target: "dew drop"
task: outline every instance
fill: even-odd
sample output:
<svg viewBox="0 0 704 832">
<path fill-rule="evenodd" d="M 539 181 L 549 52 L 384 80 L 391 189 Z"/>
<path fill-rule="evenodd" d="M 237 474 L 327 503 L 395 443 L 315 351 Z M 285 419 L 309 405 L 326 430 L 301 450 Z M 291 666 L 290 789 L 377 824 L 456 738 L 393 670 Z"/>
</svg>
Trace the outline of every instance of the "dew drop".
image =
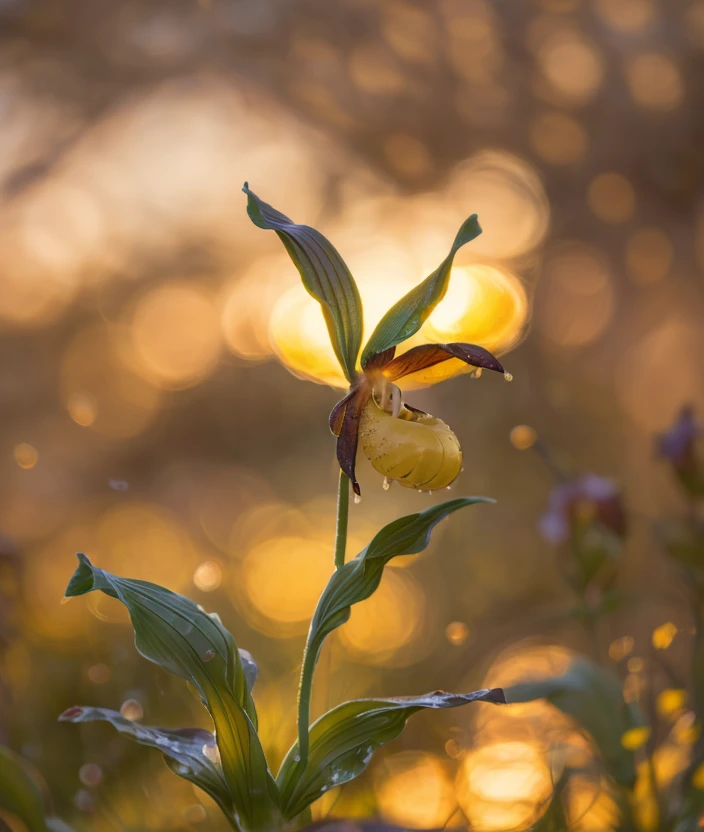
<svg viewBox="0 0 704 832">
<path fill-rule="evenodd" d="M 432 495 L 433 491 L 432 493 L 432 490 L 428 490 L 427 494 L 430 495 Z"/>
<path fill-rule="evenodd" d="M 482 373 L 482 368 L 476 368 L 472 374 L 472 378 L 478 379 L 481 377 Z"/>
<path fill-rule="evenodd" d="M 505 381 L 510 382 L 513 380 L 513 376 L 510 372 L 506 371 L 504 374 L 504 377 Z"/>
<path fill-rule="evenodd" d="M 451 486 L 449 484 L 446 488 L 446 490 L 450 491 L 451 490 Z"/>
<path fill-rule="evenodd" d="M 356 504 L 360 504 L 362 499 L 361 496 L 362 495 L 355 494 L 353 500 L 354 503 Z"/>
<path fill-rule="evenodd" d="M 417 489 L 418 493 L 423 493 L 423 490 L 420 488 Z"/>
<path fill-rule="evenodd" d="M 144 713 L 141 703 L 135 699 L 127 699 L 121 704 L 120 711 L 121 716 L 132 721 L 137 721 L 143 719 Z"/>
<path fill-rule="evenodd" d="M 390 487 L 390 483 L 388 477 L 384 477 L 383 483 L 382 484 L 382 488 L 386 491 L 388 491 Z"/>
<path fill-rule="evenodd" d="M 201 656 L 201 660 L 204 662 L 208 662 L 212 660 L 215 656 L 215 651 L 211 649 L 209 649 Z"/>
</svg>

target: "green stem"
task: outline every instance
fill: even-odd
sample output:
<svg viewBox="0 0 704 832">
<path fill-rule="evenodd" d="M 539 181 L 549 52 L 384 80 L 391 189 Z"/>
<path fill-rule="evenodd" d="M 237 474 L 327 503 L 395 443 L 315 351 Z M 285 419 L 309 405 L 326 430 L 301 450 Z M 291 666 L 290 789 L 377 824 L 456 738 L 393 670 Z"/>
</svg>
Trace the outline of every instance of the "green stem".
<svg viewBox="0 0 704 832">
<path fill-rule="evenodd" d="M 338 569 L 344 565 L 346 548 L 349 506 L 349 478 L 341 469 L 339 473 L 337 508 L 337 518 L 334 557 L 335 568 Z"/>
<path fill-rule="evenodd" d="M 309 739 L 310 707 L 313 678 L 319 651 L 312 651 L 309 641 L 307 641 L 303 656 L 298 693 L 298 725 L 299 765 L 304 769 L 307 762 L 309 748 Z M 349 505 L 349 478 L 340 470 L 338 486 L 337 517 L 334 556 L 335 568 L 338 569 L 344 565 L 346 549 Z"/>
</svg>

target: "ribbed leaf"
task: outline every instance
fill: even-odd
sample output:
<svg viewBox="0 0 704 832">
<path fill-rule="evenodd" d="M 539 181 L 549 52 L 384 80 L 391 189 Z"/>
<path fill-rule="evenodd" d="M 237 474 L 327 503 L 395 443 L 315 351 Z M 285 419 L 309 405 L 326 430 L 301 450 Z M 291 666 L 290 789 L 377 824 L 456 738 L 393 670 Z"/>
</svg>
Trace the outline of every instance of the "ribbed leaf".
<svg viewBox="0 0 704 832">
<path fill-rule="evenodd" d="M 636 776 L 633 752 L 623 747 L 621 740 L 628 730 L 643 724 L 640 717 L 633 707 L 624 701 L 621 685 L 617 677 L 584 658 L 580 658 L 572 661 L 566 672 L 562 676 L 521 683 L 506 690 L 506 698 L 509 703 L 525 702 L 543 698 L 576 720 L 591 736 L 601 755 L 607 771 L 620 785 L 633 786 Z"/>
<path fill-rule="evenodd" d="M 334 351 L 348 380 L 352 382 L 356 374 L 356 362 L 360 347 L 363 328 L 363 315 L 361 299 L 355 282 L 348 268 L 335 248 L 325 237 L 313 228 L 295 223 L 283 214 L 258 198 L 245 183 L 243 190 L 248 197 L 247 212 L 253 223 L 263 229 L 274 230 L 282 241 L 288 253 L 299 272 L 306 290 L 320 302 Z"/>
<path fill-rule="evenodd" d="M 481 502 L 492 502 L 486 498 L 460 498 L 437 505 L 422 512 L 400 518 L 383 528 L 364 550 L 333 573 L 320 598 L 310 626 L 303 662 L 303 678 L 311 677 L 325 638 L 349 619 L 352 606 L 370 597 L 379 585 L 385 565 L 395 556 L 419 553 L 427 547 L 433 527 L 441 520 L 460 508 Z M 289 753 L 277 779 L 280 784 L 284 782 L 291 783 L 303 775 L 308 753 L 307 731 L 302 728 L 307 726 L 307 714 L 304 714 L 304 724 L 299 723 L 301 747 L 297 745 Z M 378 637 L 383 641 L 383 632 Z"/>
<path fill-rule="evenodd" d="M 446 293 L 450 274 L 456 252 L 464 245 L 479 236 L 481 230 L 476 215 L 472 215 L 463 224 L 459 230 L 448 255 L 433 273 L 396 303 L 384 316 L 378 324 L 363 351 L 361 363 L 364 369 L 374 356 L 398 345 L 416 333 Z"/>
<path fill-rule="evenodd" d="M 255 713 L 241 659 L 232 636 L 222 625 L 217 616 L 210 616 L 190 600 L 152 583 L 122 578 L 93 567 L 86 555 L 78 555 L 80 563 L 66 590 L 67 598 L 98 590 L 120 600 L 128 609 L 135 632 L 135 643 L 139 652 L 146 658 L 178 676 L 191 680 L 200 692 L 213 720 L 225 779 L 229 787 L 239 824 L 245 829 L 253 830 L 270 825 L 276 815 L 277 793 L 275 784 L 269 772 L 254 724 Z"/>
<path fill-rule="evenodd" d="M 442 709 L 458 707 L 474 701 L 505 703 L 502 689 L 493 689 L 464 694 L 455 694 L 438 691 L 418 697 L 408 697 L 356 700 L 345 703 L 328 712 L 311 726 L 309 762 L 302 777 L 296 778 L 297 743 L 292 747 L 283 763 L 279 776 L 282 810 L 285 817 L 293 818 L 330 789 L 354 779 L 366 768 L 376 750 L 401 734 L 409 717 L 421 709 Z"/>
<path fill-rule="evenodd" d="M 60 721 L 76 723 L 101 721 L 109 723 L 123 735 L 144 746 L 154 748 L 162 753 L 169 768 L 178 775 L 192 782 L 210 795 L 218 804 L 235 828 L 232 798 L 221 769 L 206 753 L 209 749 L 216 750 L 215 736 L 210 732 L 200 728 L 184 729 L 167 729 L 145 726 L 123 717 L 119 712 L 100 708 L 76 706 L 67 710 L 59 717 Z"/>
<path fill-rule="evenodd" d="M 21 821 L 22 829 L 26 828 L 27 832 L 47 832 L 60 826 L 67 832 L 74 832 L 69 827 L 52 817 L 46 817 L 48 798 L 44 793 L 40 776 L 23 760 L 7 748 L 0 746 L 0 816 L 4 812 Z"/>
</svg>

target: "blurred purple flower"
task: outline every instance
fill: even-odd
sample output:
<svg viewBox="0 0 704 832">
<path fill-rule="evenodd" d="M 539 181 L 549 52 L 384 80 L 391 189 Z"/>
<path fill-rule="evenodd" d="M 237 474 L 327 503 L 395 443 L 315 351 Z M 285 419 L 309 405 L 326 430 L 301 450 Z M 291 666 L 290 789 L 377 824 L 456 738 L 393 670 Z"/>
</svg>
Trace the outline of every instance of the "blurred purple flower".
<svg viewBox="0 0 704 832">
<path fill-rule="evenodd" d="M 678 469 L 688 467 L 694 462 L 695 443 L 698 437 L 704 433 L 704 428 L 697 422 L 694 412 L 694 408 L 690 405 L 684 405 L 677 418 L 669 430 L 659 435 L 656 440 L 659 454 L 673 463 L 674 467 Z"/>
<path fill-rule="evenodd" d="M 591 473 L 587 473 L 576 479 L 556 485 L 550 493 L 548 510 L 539 521 L 539 529 L 545 539 L 556 544 L 565 541 L 571 533 L 588 523 L 597 521 L 620 537 L 625 536 L 626 520 L 621 494 L 616 485 L 610 480 Z"/>
</svg>

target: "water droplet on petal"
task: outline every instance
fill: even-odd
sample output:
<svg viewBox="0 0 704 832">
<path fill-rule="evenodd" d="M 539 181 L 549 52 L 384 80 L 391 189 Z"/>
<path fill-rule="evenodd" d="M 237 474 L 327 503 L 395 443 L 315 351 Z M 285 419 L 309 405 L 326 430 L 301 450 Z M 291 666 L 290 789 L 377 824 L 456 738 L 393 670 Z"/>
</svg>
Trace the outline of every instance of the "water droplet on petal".
<svg viewBox="0 0 704 832">
<path fill-rule="evenodd" d="M 482 368 L 476 368 L 472 374 L 472 378 L 478 379 L 481 377 L 482 373 Z"/>
<path fill-rule="evenodd" d="M 353 500 L 354 503 L 356 504 L 360 504 L 362 499 L 361 496 L 362 495 L 355 494 Z"/>
<path fill-rule="evenodd" d="M 382 484 L 382 488 L 386 491 L 388 491 L 390 487 L 390 483 L 388 477 L 384 477 L 383 483 Z"/>
<path fill-rule="evenodd" d="M 506 371 L 504 374 L 504 377 L 505 381 L 510 382 L 513 380 L 513 376 L 510 372 Z"/>
<path fill-rule="evenodd" d="M 430 495 L 432 495 L 433 491 L 432 493 L 432 490 L 428 490 L 427 494 Z"/>
<path fill-rule="evenodd" d="M 451 490 L 451 486 L 449 484 L 446 488 L 446 490 L 450 491 Z"/>
<path fill-rule="evenodd" d="M 215 656 L 215 651 L 211 649 L 207 650 L 201 657 L 202 662 L 208 662 L 212 660 Z"/>
<path fill-rule="evenodd" d="M 423 493 L 423 490 L 420 488 L 417 489 L 418 493 Z"/>
</svg>

